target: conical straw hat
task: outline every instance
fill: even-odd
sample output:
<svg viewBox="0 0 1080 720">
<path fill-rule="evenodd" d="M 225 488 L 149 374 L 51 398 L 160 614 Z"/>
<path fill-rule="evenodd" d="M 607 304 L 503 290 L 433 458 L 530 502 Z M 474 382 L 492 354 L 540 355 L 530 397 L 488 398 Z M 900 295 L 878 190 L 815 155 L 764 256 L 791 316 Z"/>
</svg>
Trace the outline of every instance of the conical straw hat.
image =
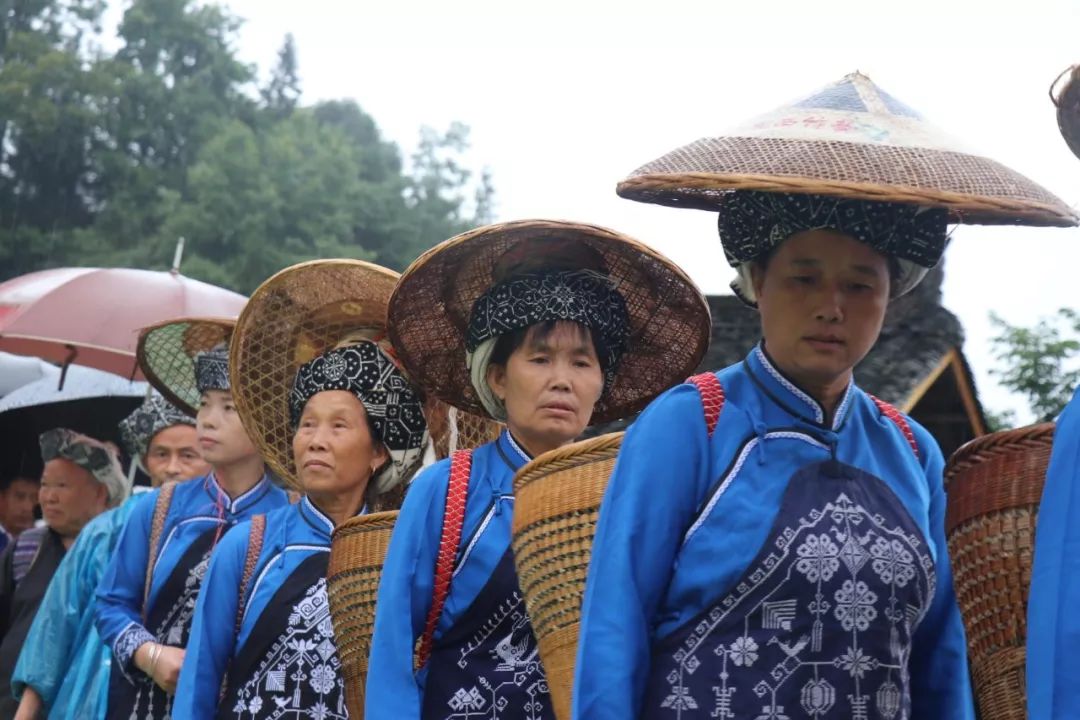
<svg viewBox="0 0 1080 720">
<path fill-rule="evenodd" d="M 697 140 L 640 167 L 617 186 L 617 194 L 629 199 L 678 207 L 714 210 L 723 194 L 733 189 L 801 193 L 916 204 L 949 209 L 952 222 L 980 224 L 1020 224 L 1040 226 L 1075 226 L 1079 220 L 1075 211 L 1044 188 L 994 160 L 966 151 L 960 142 L 926 122 L 917 112 L 878 87 L 867 77 L 856 72 L 808 97 L 758 117 L 724 135 Z"/>
</svg>

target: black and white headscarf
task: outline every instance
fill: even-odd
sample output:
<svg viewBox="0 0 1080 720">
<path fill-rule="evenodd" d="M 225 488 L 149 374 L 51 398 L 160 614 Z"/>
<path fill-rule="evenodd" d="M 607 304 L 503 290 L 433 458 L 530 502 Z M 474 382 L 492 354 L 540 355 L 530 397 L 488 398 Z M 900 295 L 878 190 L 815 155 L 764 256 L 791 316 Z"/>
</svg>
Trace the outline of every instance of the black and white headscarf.
<svg viewBox="0 0 1080 720">
<path fill-rule="evenodd" d="M 948 211 L 938 208 L 928 208 L 910 204 L 868 201 L 803 194 L 791 194 L 749 191 L 735 191 L 725 195 L 718 217 L 719 234 L 728 263 L 738 270 L 739 276 L 732 284 L 733 291 L 745 302 L 756 305 L 750 272 L 753 261 L 772 250 L 796 233 L 818 229 L 833 229 L 851 236 L 879 252 L 896 260 L 900 270 L 899 277 L 893 278 L 891 296 L 897 297 L 911 290 L 941 258 L 947 241 Z"/>
<path fill-rule="evenodd" d="M 290 395 L 290 422 L 294 431 L 298 425 L 304 408 L 311 397 L 323 391 L 344 390 L 353 393 L 363 404 L 371 427 L 376 437 L 388 450 L 391 462 L 372 479 L 374 494 L 381 494 L 407 480 L 422 459 L 427 439 L 427 426 L 420 397 L 393 361 L 374 341 L 363 341 L 357 344 L 327 351 L 299 368 Z"/>
<path fill-rule="evenodd" d="M 228 348 L 223 344 L 210 350 L 196 354 L 195 361 L 196 386 L 200 394 L 209 390 L 230 391 L 231 387 L 228 363 Z"/>
<path fill-rule="evenodd" d="M 485 408 L 495 420 L 506 421 L 505 405 L 491 390 L 486 380 L 487 366 L 498 337 L 547 321 L 571 321 L 587 327 L 591 332 L 603 373 L 605 388 L 610 386 L 628 342 L 630 322 L 625 300 L 607 276 L 591 270 L 562 270 L 522 274 L 495 285 L 478 298 L 473 306 L 466 336 L 466 363 L 470 370 L 472 384 Z"/>
<path fill-rule="evenodd" d="M 114 446 L 65 428 L 57 428 L 43 433 L 39 436 L 42 461 L 47 463 L 55 459 L 62 458 L 74 463 L 91 473 L 95 480 L 105 486 L 108 494 L 108 507 L 115 507 L 125 499 L 130 489 L 130 485 L 122 469 Z"/>
<path fill-rule="evenodd" d="M 163 430 L 176 425 L 195 426 L 195 419 L 189 416 L 159 395 L 155 394 L 119 423 L 121 438 L 130 456 L 143 464 L 153 437 Z"/>
</svg>

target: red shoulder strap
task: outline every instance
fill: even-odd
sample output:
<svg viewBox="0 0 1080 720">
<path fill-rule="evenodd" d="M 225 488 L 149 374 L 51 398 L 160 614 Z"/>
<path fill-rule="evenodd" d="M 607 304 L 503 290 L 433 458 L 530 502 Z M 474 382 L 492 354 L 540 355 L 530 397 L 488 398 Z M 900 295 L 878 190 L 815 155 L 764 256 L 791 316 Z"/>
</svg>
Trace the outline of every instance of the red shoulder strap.
<svg viewBox="0 0 1080 720">
<path fill-rule="evenodd" d="M 430 657 L 434 633 L 448 595 L 456 557 L 461 539 L 471 467 L 472 450 L 458 450 L 451 455 L 450 475 L 434 578 L 433 599 L 417 654 L 418 667 L 423 667 Z"/>
<path fill-rule="evenodd" d="M 902 413 L 890 404 L 870 394 L 869 396 L 881 413 L 898 427 L 906 438 L 914 453 L 917 459 L 919 458 L 919 448 L 913 432 L 907 420 Z"/>
<path fill-rule="evenodd" d="M 701 396 L 708 434 L 711 439 L 725 401 L 725 395 L 722 385 L 714 372 L 707 372 L 692 376 L 686 381 L 696 385 Z"/>
</svg>

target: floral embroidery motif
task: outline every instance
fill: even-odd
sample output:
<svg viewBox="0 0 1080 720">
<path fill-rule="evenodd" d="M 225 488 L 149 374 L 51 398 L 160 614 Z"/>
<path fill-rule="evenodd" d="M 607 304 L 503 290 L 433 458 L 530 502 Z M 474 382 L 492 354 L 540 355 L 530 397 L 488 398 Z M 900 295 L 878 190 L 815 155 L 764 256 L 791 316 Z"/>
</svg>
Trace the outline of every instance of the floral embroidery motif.
<svg viewBox="0 0 1080 720">
<path fill-rule="evenodd" d="M 290 612 L 286 630 L 272 645 L 255 672 L 239 689 L 232 711 L 237 718 L 253 719 L 270 718 L 276 719 L 291 718 L 309 720 L 348 720 L 341 668 L 334 639 L 324 578 L 320 578 Z"/>
<path fill-rule="evenodd" d="M 924 540 L 905 513 L 881 514 L 892 507 L 886 502 L 873 513 L 841 491 L 824 503 L 806 489 L 815 507 L 780 519 L 774 533 L 733 590 L 686 627 L 657 658 L 646 717 L 698 717 L 702 712 L 719 719 L 779 720 L 803 717 L 819 720 L 906 719 L 910 714 L 908 661 L 912 636 L 930 604 L 935 584 L 933 564 Z"/>
</svg>

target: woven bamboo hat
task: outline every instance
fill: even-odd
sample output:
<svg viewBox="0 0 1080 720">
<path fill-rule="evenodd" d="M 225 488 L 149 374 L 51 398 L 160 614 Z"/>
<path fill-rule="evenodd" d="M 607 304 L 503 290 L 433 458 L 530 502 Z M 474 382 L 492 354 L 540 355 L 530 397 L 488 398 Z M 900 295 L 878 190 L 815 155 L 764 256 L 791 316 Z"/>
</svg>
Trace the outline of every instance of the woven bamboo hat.
<svg viewBox="0 0 1080 720">
<path fill-rule="evenodd" d="M 136 354 L 140 368 L 151 385 L 173 404 L 192 417 L 196 415 L 200 400 L 196 374 L 196 357 L 229 342 L 236 321 L 228 318 L 183 318 L 153 325 L 143 329 L 140 333 Z"/>
<path fill-rule="evenodd" d="M 962 144 L 927 123 L 919 114 L 875 85 L 869 78 L 856 72 L 808 97 L 758 117 L 724 135 L 696 140 L 639 168 L 617 185 L 617 193 L 624 198 L 677 207 L 716 209 L 723 194 L 734 189 L 813 194 L 946 208 L 954 223 L 1076 226 L 1077 212 L 1042 187 L 994 160 L 962 150 Z"/>
<path fill-rule="evenodd" d="M 1057 108 L 1057 118 L 1060 131 L 1066 142 L 1074 154 L 1080 157 L 1080 65 L 1076 65 L 1067 69 L 1060 75 L 1051 88 L 1051 98 Z"/>
<path fill-rule="evenodd" d="M 475 301 L 495 284 L 524 270 L 589 268 L 608 276 L 624 299 L 629 317 L 629 338 L 613 379 L 596 405 L 591 422 L 600 423 L 630 415 L 666 388 L 692 374 L 708 346 L 711 322 L 707 303 L 690 278 L 667 258 L 632 238 L 599 226 L 564 221 L 526 220 L 481 227 L 447 240 L 420 256 L 403 274 L 389 303 L 388 333 L 409 375 L 430 394 L 466 412 L 488 415 L 473 387 L 466 364 L 466 334 Z"/>
<path fill-rule="evenodd" d="M 376 338 L 385 328 L 386 305 L 398 277 L 397 272 L 360 260 L 334 259 L 304 262 L 284 269 L 267 280 L 255 290 L 237 322 L 230 345 L 230 365 L 233 370 L 233 398 L 244 425 L 269 467 L 282 479 L 296 487 L 297 481 L 292 449 L 293 430 L 290 424 L 289 392 L 299 367 L 358 332 Z M 387 344 L 379 342 L 383 350 L 390 352 Z"/>
</svg>

